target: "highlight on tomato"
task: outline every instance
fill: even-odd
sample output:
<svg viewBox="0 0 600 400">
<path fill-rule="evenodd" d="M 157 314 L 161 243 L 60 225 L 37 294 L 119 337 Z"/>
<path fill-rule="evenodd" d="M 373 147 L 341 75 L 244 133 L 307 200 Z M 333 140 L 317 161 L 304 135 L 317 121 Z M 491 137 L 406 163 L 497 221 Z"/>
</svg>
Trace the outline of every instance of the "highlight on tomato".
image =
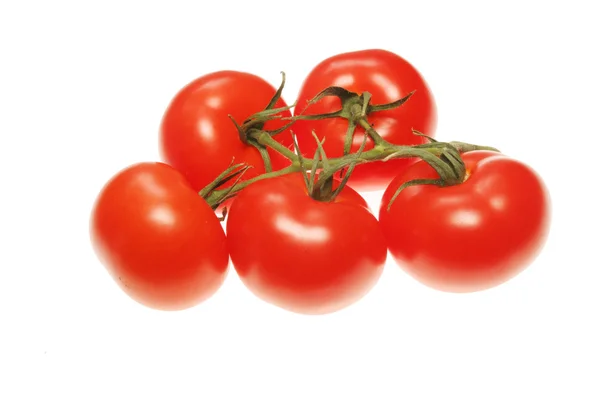
<svg viewBox="0 0 600 400">
<path fill-rule="evenodd" d="M 333 201 L 314 200 L 310 195 L 301 174 L 296 174 L 258 181 L 245 188 L 234 200 L 227 218 L 227 241 L 233 266 L 246 287 L 259 298 L 278 307 L 300 314 L 327 314 L 349 306 L 365 296 L 377 282 L 382 272 L 387 254 L 387 249 L 379 224 L 362 197 L 347 185 Z"/>
<path fill-rule="evenodd" d="M 325 139 L 323 147 L 329 157 L 340 157 L 346 149 L 353 153 L 361 146 L 366 128 L 372 126 L 383 140 L 396 145 L 413 145 L 425 143 L 425 139 L 412 133 L 413 128 L 431 137 L 435 136 L 437 124 L 437 111 L 434 96 L 423 76 L 411 63 L 394 53 L 379 49 L 368 49 L 335 55 L 322 61 L 312 69 L 302 84 L 294 111 L 294 116 L 321 115 L 344 109 L 343 116 L 313 120 L 297 120 L 292 129 L 297 136 L 301 151 L 309 157 L 316 151 L 317 147 L 312 135 L 313 130 L 320 140 Z M 390 160 L 386 162 L 380 161 L 357 166 L 348 183 L 354 190 L 367 191 L 384 189 L 397 174 L 416 160 L 408 158 Z M 331 87 L 343 88 L 344 91 L 335 91 L 336 95 L 329 95 L 313 103 L 308 102 L 324 90 Z M 376 107 L 396 102 L 410 95 L 408 99 L 400 105 L 376 112 Z M 345 91 L 361 95 L 368 91 L 371 99 L 352 97 L 340 99 L 348 95 Z M 291 146 L 291 141 L 288 135 L 275 137 L 284 144 Z M 356 125 L 351 140 L 347 142 L 349 123 Z M 365 151 L 374 147 L 375 141 L 369 136 Z M 351 146 L 345 149 L 346 143 Z"/>
<path fill-rule="evenodd" d="M 210 298 L 222 284 L 227 274 L 229 258 L 226 248 L 226 238 L 221 224 L 211 208 L 177 170 L 163 163 L 143 162 L 128 167 L 120 171 L 107 182 L 100 192 L 93 207 L 90 223 L 90 235 L 93 248 L 99 259 L 121 289 L 134 300 L 150 308 L 161 310 L 180 310 L 192 307 Z"/>
<path fill-rule="evenodd" d="M 432 185 L 415 185 L 404 188 L 387 209 L 390 201 L 401 185 L 416 179 L 435 179 L 439 176 L 427 162 L 419 161 L 394 179 L 384 193 L 379 212 L 379 220 L 393 258 L 405 271 L 423 284 L 438 290 L 450 292 L 475 292 L 498 286 L 516 276 L 532 263 L 545 244 L 550 224 L 551 214 L 550 198 L 543 181 L 531 167 L 517 160 L 500 153 L 488 151 L 473 151 L 462 155 L 466 168 L 466 180 L 458 185 L 443 187 Z"/>
<path fill-rule="evenodd" d="M 250 179 L 265 172 L 265 161 L 257 147 L 242 137 L 235 124 L 242 125 L 245 120 L 268 107 L 272 109 L 283 109 L 277 115 L 281 117 L 270 120 L 252 127 L 267 130 L 276 130 L 281 128 L 288 122 L 280 118 L 290 117 L 291 113 L 275 88 L 261 77 L 245 72 L 225 70 L 204 75 L 190 82 L 179 91 L 170 102 L 161 120 L 159 148 L 162 160 L 180 171 L 191 184 L 195 191 L 199 191 L 210 183 L 234 161 L 238 163 L 244 163 L 253 167 L 244 175 L 244 179 Z M 273 170 L 278 170 L 290 164 L 288 160 L 277 152 L 267 149 L 267 153 Z"/>
</svg>

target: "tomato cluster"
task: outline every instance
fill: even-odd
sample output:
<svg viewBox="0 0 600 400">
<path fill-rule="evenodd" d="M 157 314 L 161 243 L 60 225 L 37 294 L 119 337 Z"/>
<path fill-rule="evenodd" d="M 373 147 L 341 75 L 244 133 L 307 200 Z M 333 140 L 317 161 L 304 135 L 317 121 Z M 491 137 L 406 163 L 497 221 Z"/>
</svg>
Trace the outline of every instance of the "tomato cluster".
<svg viewBox="0 0 600 400">
<path fill-rule="evenodd" d="M 528 165 L 495 151 L 436 142 L 436 105 L 430 89 L 421 74 L 402 57 L 384 50 L 366 50 L 336 55 L 317 64 L 304 81 L 292 112 L 278 90 L 260 77 L 239 71 L 219 71 L 196 79 L 177 92 L 166 109 L 160 128 L 160 150 L 163 162 L 143 162 L 123 169 L 106 183 L 93 206 L 90 230 L 94 251 L 122 290 L 138 302 L 161 311 L 191 308 L 212 296 L 224 282 L 230 261 L 246 287 L 258 297 L 281 308 L 303 314 L 326 314 L 349 306 L 365 296 L 379 280 L 389 252 L 397 264 L 418 281 L 435 289 L 451 292 L 472 292 L 496 287 L 515 276 L 532 262 L 544 245 L 550 222 L 550 199 L 542 180 Z M 385 189 L 377 217 L 359 192 Z M 219 218 L 217 211 L 229 211 Z"/>
</svg>

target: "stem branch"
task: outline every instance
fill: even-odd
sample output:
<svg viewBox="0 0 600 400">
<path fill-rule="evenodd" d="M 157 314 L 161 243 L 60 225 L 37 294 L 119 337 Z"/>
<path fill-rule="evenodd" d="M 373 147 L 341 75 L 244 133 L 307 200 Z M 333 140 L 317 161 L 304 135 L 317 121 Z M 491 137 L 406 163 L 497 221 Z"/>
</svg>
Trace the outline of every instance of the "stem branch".
<svg viewBox="0 0 600 400">
<path fill-rule="evenodd" d="M 410 93 L 401 99 L 389 104 L 372 105 L 370 93 L 357 94 L 340 87 L 331 87 L 324 90 L 308 103 L 312 104 L 327 96 L 336 96 L 342 101 L 342 108 L 335 112 L 313 115 L 299 115 L 289 118 L 291 122 L 274 131 L 263 130 L 264 124 L 269 120 L 282 118 L 279 113 L 291 107 L 274 108 L 276 103 L 280 98 L 286 75 L 282 73 L 282 83 L 278 90 L 264 110 L 251 116 L 240 125 L 233 121 L 243 142 L 257 148 L 264 161 L 266 172 L 243 182 L 240 177 L 250 166 L 239 164 L 231 166 L 199 193 L 214 210 L 225 201 L 255 182 L 301 171 L 310 193 L 320 193 L 324 199 L 333 199 L 345 184 L 356 165 L 378 161 L 385 162 L 392 159 L 416 157 L 428 163 L 439 174 L 439 179 L 427 181 L 417 180 L 406 183 L 405 186 L 428 183 L 443 186 L 455 185 L 463 181 L 466 171 L 460 153 L 478 150 L 489 150 L 499 152 L 494 147 L 481 146 L 460 142 L 440 142 L 417 131 L 412 130 L 414 134 L 427 137 L 430 142 L 411 146 L 395 145 L 385 140 L 373 127 L 367 118 L 370 113 L 383 111 L 398 107 L 407 102 L 414 92 Z M 303 154 L 293 133 L 294 148 L 290 149 L 272 137 L 279 134 L 291 127 L 298 120 L 314 120 L 328 118 L 344 118 L 349 122 L 345 138 L 343 156 L 329 159 L 325 154 L 321 141 L 316 137 L 318 148 L 313 156 L 307 157 Z M 268 148 L 287 158 L 290 162 L 289 166 L 277 171 L 271 171 L 271 166 Z M 356 126 L 363 128 L 365 132 L 364 140 L 358 152 L 350 153 Z M 338 171 L 342 175 L 347 170 L 340 187 L 332 191 L 333 177 Z M 374 145 L 372 149 L 364 151 L 367 137 L 372 138 Z M 236 177 L 235 183 L 227 188 L 219 189 L 223 184 Z"/>
</svg>

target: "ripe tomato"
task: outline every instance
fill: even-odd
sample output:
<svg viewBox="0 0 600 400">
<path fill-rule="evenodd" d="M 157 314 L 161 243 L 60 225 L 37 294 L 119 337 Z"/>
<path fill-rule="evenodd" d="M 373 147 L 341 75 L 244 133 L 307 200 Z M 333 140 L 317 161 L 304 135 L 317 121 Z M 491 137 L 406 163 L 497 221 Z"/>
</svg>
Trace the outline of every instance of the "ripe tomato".
<svg viewBox="0 0 600 400">
<path fill-rule="evenodd" d="M 210 297 L 221 285 L 225 278 L 229 260 L 223 228 L 212 210 L 177 170 L 163 163 L 139 163 L 120 171 L 102 189 L 93 207 L 90 231 L 93 247 L 98 257 L 119 286 L 133 299 L 149 307 L 164 310 L 180 310 L 196 305 Z"/>
<path fill-rule="evenodd" d="M 387 254 L 387 249 L 378 223 L 359 194 L 346 186 L 333 202 L 323 202 L 312 199 L 309 195 L 300 174 L 296 174 L 256 182 L 244 189 L 233 202 L 227 221 L 227 240 L 232 262 L 242 281 L 257 297 L 289 311 L 306 314 L 321 314 L 333 312 L 348 306 L 362 298 L 375 284 L 381 275 Z"/>
<path fill-rule="evenodd" d="M 380 222 L 392 255 L 399 265 L 411 275 L 424 284 L 439 290 L 453 292 L 473 292 L 497 286 L 515 276 L 531 263 L 544 245 L 550 224 L 550 199 L 542 180 L 530 167 L 514 159 L 498 153 L 487 151 L 473 151 L 462 155 L 467 169 L 467 178 L 463 183 L 443 188 L 431 185 L 412 186 L 403 190 L 392 204 L 389 213 L 386 206 L 402 183 L 415 179 L 438 179 L 436 172 L 425 162 L 418 162 L 394 179 L 384 193 L 379 214 Z"/>
<path fill-rule="evenodd" d="M 396 101 L 406 96 L 412 91 L 416 91 L 408 101 L 395 109 L 371 113 L 367 118 L 379 135 L 389 142 L 400 145 L 409 145 L 425 143 L 425 139 L 412 133 L 413 128 L 430 136 L 434 137 L 437 121 L 437 113 L 433 96 L 427 84 L 419 72 L 408 62 L 396 54 L 382 50 L 364 50 L 336 55 L 323 61 L 312 70 L 302 85 L 295 109 L 293 114 L 320 114 L 334 112 L 341 108 L 341 101 L 335 97 L 327 97 L 307 107 L 306 103 L 324 89 L 331 86 L 340 86 L 352 92 L 361 93 L 368 92 L 372 95 L 371 104 L 382 104 Z M 313 129 L 320 139 L 326 138 L 324 148 L 328 156 L 335 157 L 342 156 L 348 124 L 348 120 L 341 118 L 330 118 L 316 121 L 301 120 L 295 123 L 292 129 L 297 135 L 301 151 L 311 157 L 317 147 L 312 134 Z M 348 184 L 355 189 L 363 191 L 384 189 L 398 172 L 415 162 L 411 159 L 397 159 L 386 162 L 375 162 L 357 166 Z M 356 153 L 363 140 L 365 130 L 357 126 L 351 151 Z M 279 135 L 283 144 L 290 145 L 288 135 Z M 364 150 L 369 150 L 374 146 L 370 138 Z"/>
<path fill-rule="evenodd" d="M 162 120 L 160 131 L 160 150 L 162 159 L 180 171 L 192 185 L 195 191 L 199 191 L 212 181 L 229 166 L 233 159 L 238 163 L 246 163 L 253 166 L 243 177 L 247 179 L 265 172 L 263 161 L 259 152 L 256 148 L 241 141 L 237 130 L 229 115 L 240 125 L 252 115 L 264 109 L 277 91 L 274 87 L 259 77 L 251 74 L 235 71 L 219 71 L 201 77 L 191 82 L 179 91 L 168 106 Z M 290 163 L 276 152 L 268 151 L 271 157 L 273 169 L 277 170 Z M 272 120 L 265 124 L 264 129 L 269 130 L 280 128 L 288 121 Z M 285 102 L 281 99 L 275 104 L 275 108 L 286 107 Z M 284 111 L 280 115 L 284 117 L 292 116 L 290 111 Z"/>
</svg>

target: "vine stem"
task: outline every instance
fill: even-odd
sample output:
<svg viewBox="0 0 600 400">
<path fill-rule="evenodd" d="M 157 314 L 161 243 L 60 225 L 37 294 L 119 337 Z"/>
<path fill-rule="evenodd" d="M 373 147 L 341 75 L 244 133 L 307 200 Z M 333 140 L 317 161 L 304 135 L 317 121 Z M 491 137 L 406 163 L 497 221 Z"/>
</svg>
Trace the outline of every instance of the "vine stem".
<svg viewBox="0 0 600 400">
<path fill-rule="evenodd" d="M 215 210 L 224 200 L 233 196 L 248 186 L 258 181 L 277 177 L 297 172 L 301 172 L 303 170 L 299 163 L 293 163 L 292 165 L 276 171 L 265 173 L 243 181 L 238 182 L 235 186 L 229 188 L 214 190 L 207 195 L 203 196 L 206 202 Z"/>
<path fill-rule="evenodd" d="M 329 167 L 334 167 L 338 170 L 353 162 L 363 163 L 377 161 L 385 161 L 395 158 L 404 158 L 417 157 L 424 152 L 430 153 L 438 157 L 442 155 L 444 150 L 449 147 L 453 147 L 460 152 L 464 152 L 478 150 L 486 150 L 498 152 L 499 150 L 493 147 L 476 145 L 460 142 L 448 142 L 450 143 L 439 142 L 413 146 L 407 145 L 395 145 L 383 140 L 379 145 L 376 144 L 373 149 L 363 152 L 359 155 L 355 154 L 334 158 L 328 158 Z M 299 166 L 300 162 L 298 155 L 274 139 L 267 132 L 261 131 L 252 134 L 258 143 L 271 148 L 281 153 L 293 163 Z M 303 164 L 308 170 L 312 169 L 314 160 L 304 158 Z M 316 169 L 320 169 L 324 167 L 321 161 L 317 161 Z"/>
<path fill-rule="evenodd" d="M 499 151 L 493 147 L 473 145 L 461 142 L 439 142 L 419 132 L 413 130 L 414 134 L 426 137 L 430 142 L 418 145 L 396 145 L 387 141 L 376 131 L 367 118 L 369 114 L 398 107 L 408 101 L 414 92 L 392 103 L 371 105 L 371 94 L 367 92 L 360 94 L 351 92 L 341 87 L 328 87 L 312 99 L 309 103 L 314 103 L 325 97 L 331 96 L 338 97 L 342 103 L 341 109 L 332 113 L 309 115 L 298 115 L 290 118 L 291 122 L 274 131 L 264 131 L 264 125 L 267 121 L 282 118 L 279 113 L 292 107 L 274 108 L 281 95 L 285 82 L 285 74 L 282 73 L 282 82 L 279 88 L 265 109 L 251 116 L 240 125 L 233 120 L 242 142 L 255 147 L 260 153 L 265 166 L 265 173 L 246 180 L 241 180 L 242 176 L 250 166 L 242 164 L 232 165 L 199 193 L 214 210 L 248 186 L 258 181 L 277 177 L 293 173 L 302 172 L 310 192 L 316 200 L 329 201 L 343 188 L 356 165 L 399 158 L 418 158 L 428 163 L 439 174 L 439 179 L 428 183 L 447 186 L 461 183 L 464 179 L 466 172 L 460 153 L 476 150 Z M 293 136 L 294 149 L 289 148 L 274 139 L 272 135 L 277 135 L 290 128 L 298 120 L 314 120 L 328 118 L 343 118 L 349 121 L 345 139 L 343 156 L 335 158 L 326 157 L 321 140 L 313 133 L 318 148 L 313 157 L 306 157 L 301 152 L 295 136 Z M 279 153 L 290 161 L 290 165 L 278 171 L 272 171 L 268 149 Z M 350 152 L 357 125 L 364 129 L 365 137 L 359 151 L 355 153 Z M 333 176 L 339 171 L 341 176 L 346 169 L 346 174 L 337 189 L 333 190 Z M 374 144 L 372 149 L 364 151 L 369 136 Z M 235 178 L 234 184 L 226 188 L 220 188 L 225 183 Z M 312 181 L 308 181 L 308 172 L 313 177 Z M 314 177 L 319 171 L 319 179 L 315 181 Z M 412 182 L 408 184 L 420 184 L 424 182 Z M 320 192 L 323 196 L 314 194 Z"/>
<path fill-rule="evenodd" d="M 438 173 L 443 181 L 448 184 L 455 184 L 463 180 L 465 171 L 457 171 L 452 169 L 452 165 L 442 160 L 441 156 L 450 152 L 463 152 L 477 150 L 484 150 L 499 151 L 493 147 L 473 145 L 461 142 L 454 142 L 446 143 L 442 142 L 428 143 L 424 145 L 407 146 L 395 145 L 383 140 L 380 144 L 367 151 L 350 154 L 340 157 L 326 159 L 325 164 L 322 159 L 301 157 L 285 146 L 275 140 L 268 132 L 256 130 L 249 134 L 257 143 L 270 148 L 280 153 L 291 161 L 291 165 L 279 170 L 265 173 L 237 183 L 232 187 L 210 191 L 207 195 L 203 196 L 210 206 L 214 209 L 226 198 L 230 198 L 248 186 L 258 181 L 277 177 L 293 173 L 321 170 L 325 175 L 332 176 L 338 171 L 349 166 L 379 161 L 387 161 L 391 159 L 417 157 L 429 163 Z"/>
<path fill-rule="evenodd" d="M 359 125 L 366 131 L 373 140 L 376 146 L 379 145 L 383 145 L 384 143 L 389 145 L 390 143 L 384 140 L 368 121 L 363 117 L 358 120 Z"/>
</svg>

